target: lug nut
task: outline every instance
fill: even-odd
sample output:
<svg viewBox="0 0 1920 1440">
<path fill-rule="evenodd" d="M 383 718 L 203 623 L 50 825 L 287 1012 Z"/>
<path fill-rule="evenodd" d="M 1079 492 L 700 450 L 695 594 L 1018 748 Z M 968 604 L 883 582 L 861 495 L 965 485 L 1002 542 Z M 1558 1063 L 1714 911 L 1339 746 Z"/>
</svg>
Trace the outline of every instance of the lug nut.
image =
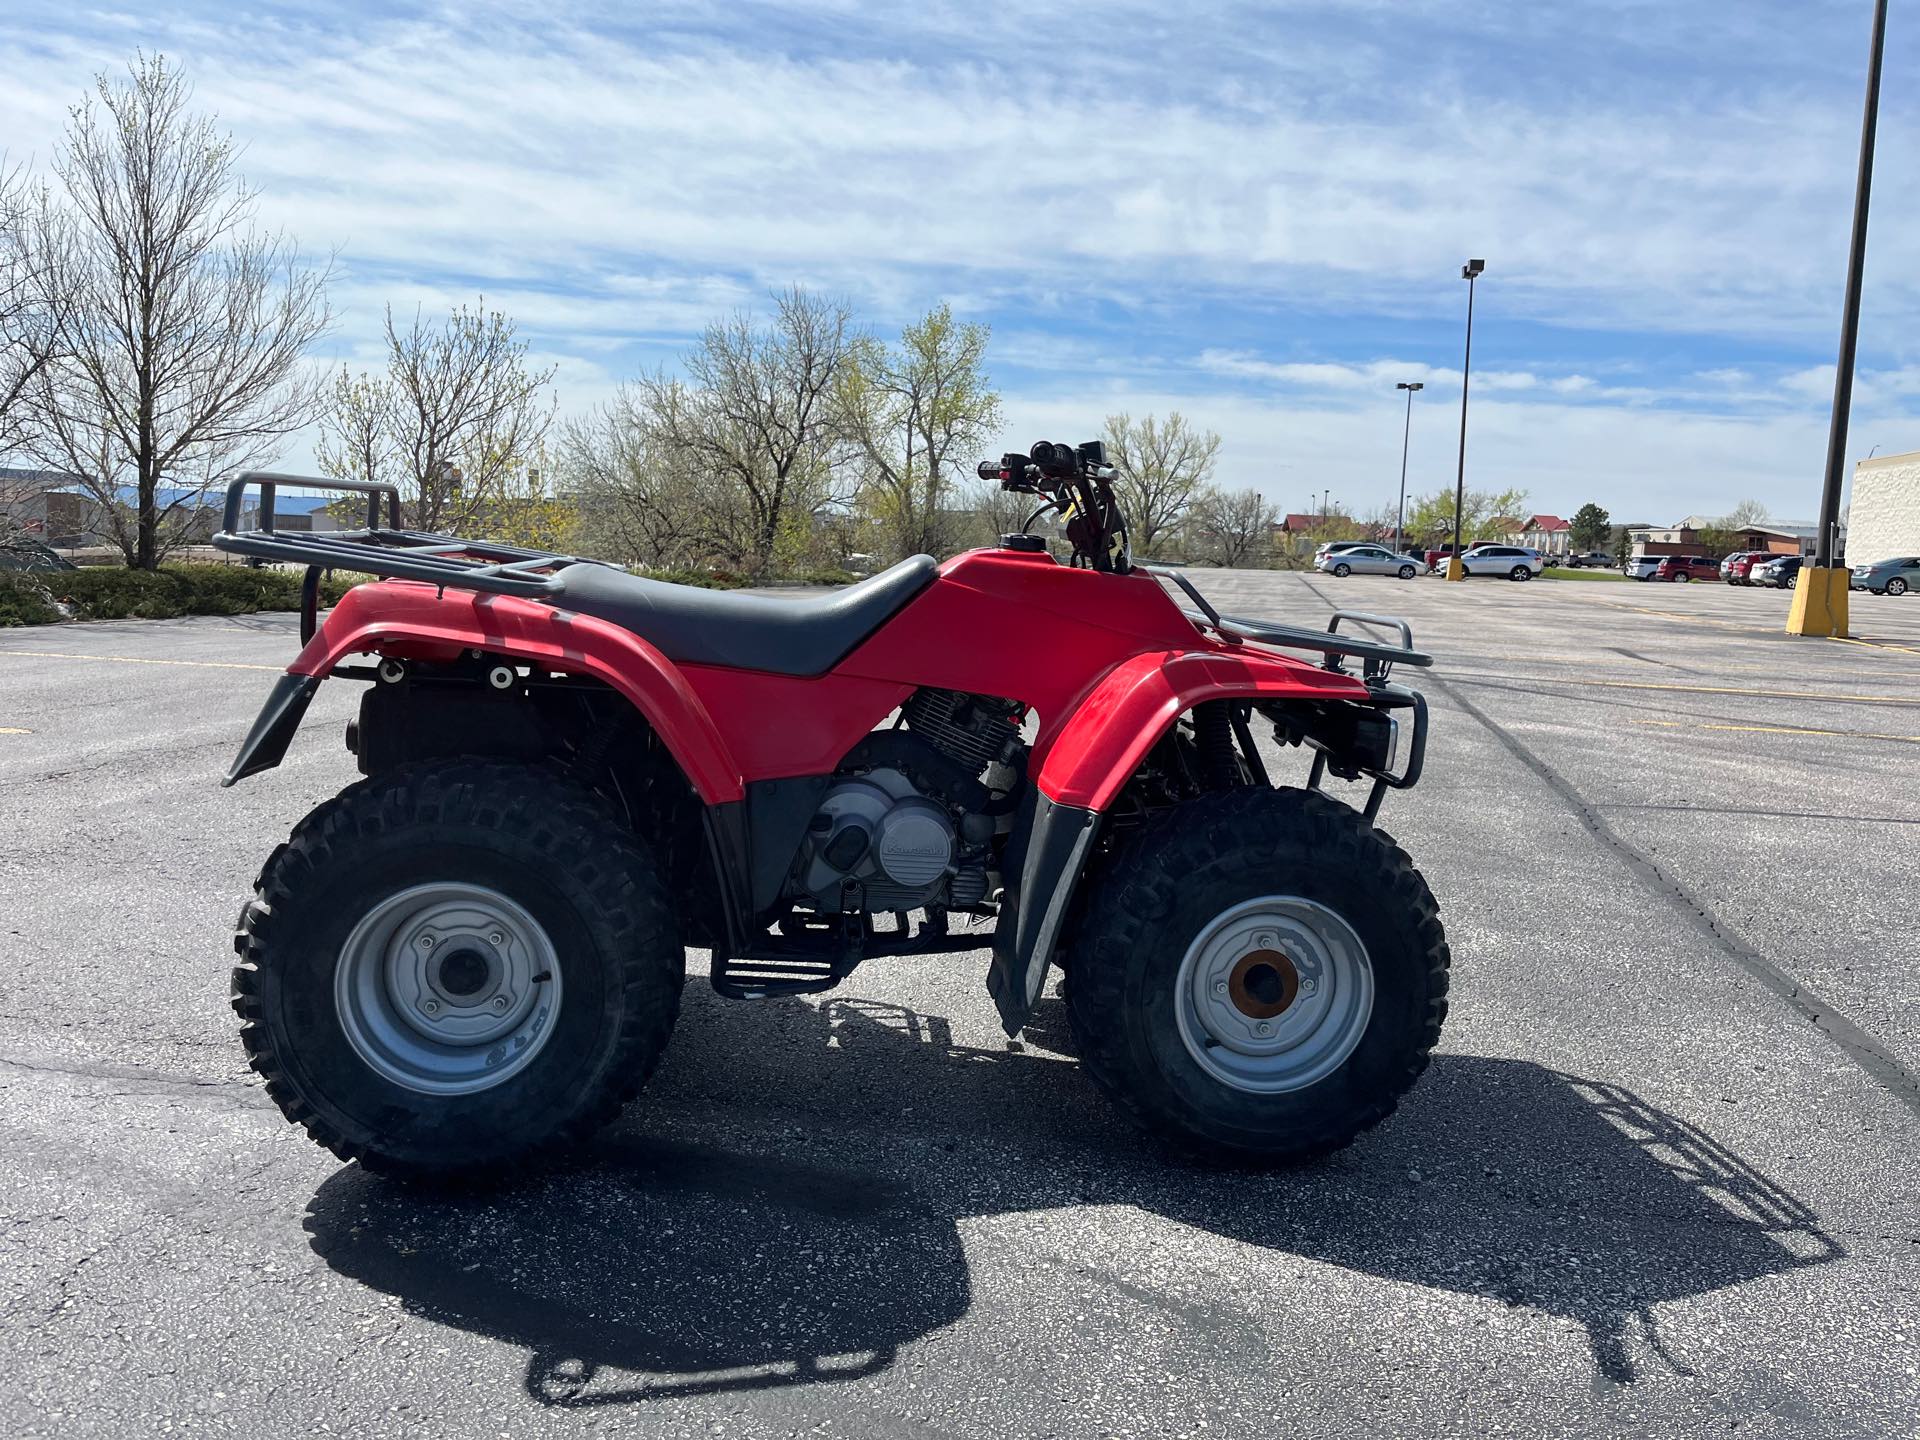
<svg viewBox="0 0 1920 1440">
<path fill-rule="evenodd" d="M 498 947 L 505 943 L 505 937 L 503 933 L 496 931 L 489 934 L 488 939 L 489 944 L 493 946 Z"/>
<path fill-rule="evenodd" d="M 1272 1027 L 1270 1023 L 1261 1020 L 1256 1026 L 1256 1033 L 1262 1036 L 1266 1036 L 1272 1034 Z"/>
<path fill-rule="evenodd" d="M 493 1009 L 500 1012 L 506 1011 L 509 1005 L 508 997 L 504 995 L 496 995 L 491 1003 Z"/>
<path fill-rule="evenodd" d="M 1229 987 L 1227 982 L 1223 980 L 1219 980 L 1214 983 L 1214 993 L 1220 995 L 1224 995 L 1228 993 Z"/>
<path fill-rule="evenodd" d="M 1312 978 L 1303 978 L 1299 985 L 1299 993 L 1303 996 L 1311 996 L 1317 991 L 1317 984 Z"/>
<path fill-rule="evenodd" d="M 423 1002 L 422 1008 L 424 1012 L 430 1016 L 438 1014 L 440 1009 L 439 1001 L 429 999 Z"/>
<path fill-rule="evenodd" d="M 417 942 L 419 947 L 424 950 L 430 950 L 434 947 L 435 941 L 434 937 L 430 934 L 426 935 L 422 935 Z"/>
</svg>

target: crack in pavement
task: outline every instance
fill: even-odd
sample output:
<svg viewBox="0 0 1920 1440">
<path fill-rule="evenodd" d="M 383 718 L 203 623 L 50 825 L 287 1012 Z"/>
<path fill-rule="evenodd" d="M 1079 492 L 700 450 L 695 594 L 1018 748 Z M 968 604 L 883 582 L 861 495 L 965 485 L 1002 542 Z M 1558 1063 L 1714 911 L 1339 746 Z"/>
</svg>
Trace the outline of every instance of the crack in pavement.
<svg viewBox="0 0 1920 1440">
<path fill-rule="evenodd" d="M 1920 1078 L 1910 1071 L 1875 1037 L 1844 1016 L 1809 987 L 1773 963 L 1725 927 L 1711 908 L 1666 871 L 1645 852 L 1614 830 L 1597 808 L 1569 781 L 1439 675 L 1430 673 L 1424 678 L 1480 724 L 1556 796 L 1595 839 L 1616 855 L 1643 886 L 1670 904 L 1685 923 L 1710 940 L 1754 980 L 1832 1040 L 1855 1065 L 1913 1114 L 1920 1117 Z M 1302 577 L 1302 584 L 1331 609 L 1339 608 L 1313 582 Z"/>
<path fill-rule="evenodd" d="M 1644 887 L 1669 902 L 1686 923 L 1706 937 L 1761 985 L 1827 1036 L 1865 1073 L 1916 1116 L 1920 1116 L 1920 1079 L 1907 1069 L 1878 1040 L 1827 1003 L 1822 997 L 1725 928 L 1711 907 L 1665 871 L 1647 853 L 1615 831 L 1599 811 L 1572 784 L 1482 710 L 1437 676 L 1431 682 L 1478 722 L 1572 811 L 1581 824 L 1604 846 L 1617 855 Z"/>
</svg>

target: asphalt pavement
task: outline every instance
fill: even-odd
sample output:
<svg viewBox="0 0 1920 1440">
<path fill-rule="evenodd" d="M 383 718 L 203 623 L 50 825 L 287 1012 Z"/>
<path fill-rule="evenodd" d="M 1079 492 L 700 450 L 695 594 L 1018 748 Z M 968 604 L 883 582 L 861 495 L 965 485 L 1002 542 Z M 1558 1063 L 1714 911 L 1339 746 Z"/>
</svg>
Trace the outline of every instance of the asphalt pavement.
<svg viewBox="0 0 1920 1440">
<path fill-rule="evenodd" d="M 1130 1132 L 1077 1072 L 1056 1000 L 1017 1043 L 1000 1034 L 976 956 L 874 961 L 833 995 L 760 1004 L 719 1001 L 698 976 L 656 1083 L 578 1165 L 486 1195 L 423 1194 L 341 1165 L 284 1123 L 244 1064 L 226 1000 L 230 925 L 261 860 L 302 814 L 354 777 L 339 737 L 354 687 L 325 686 L 285 766 L 224 792 L 217 781 L 295 639 L 291 615 L 0 631 L 0 1430 L 17 1435 L 878 1436 L 1915 1435 L 1920 1404 L 1920 600 L 1855 596 L 1854 641 L 1784 637 L 1785 594 L 1715 587 L 1194 573 L 1219 608 L 1322 626 L 1334 605 L 1404 615 L 1438 664 L 1417 677 L 1434 704 L 1426 780 L 1381 813 L 1438 894 L 1454 953 L 1453 1011 L 1437 1059 L 1394 1119 L 1327 1162 L 1266 1175 L 1186 1164 Z M 1277 776 L 1305 773 L 1294 750 L 1267 756 Z"/>
</svg>

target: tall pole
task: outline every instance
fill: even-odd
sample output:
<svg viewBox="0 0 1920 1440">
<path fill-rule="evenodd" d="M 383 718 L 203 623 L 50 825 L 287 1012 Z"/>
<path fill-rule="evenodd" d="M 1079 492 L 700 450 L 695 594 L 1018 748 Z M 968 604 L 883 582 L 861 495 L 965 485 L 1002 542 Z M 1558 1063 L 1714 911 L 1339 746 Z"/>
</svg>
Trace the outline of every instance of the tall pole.
<svg viewBox="0 0 1920 1440">
<path fill-rule="evenodd" d="M 1854 375 L 1863 274 L 1887 6 L 1886 0 L 1876 0 L 1858 166 L 1846 290 L 1815 565 L 1825 569 L 1833 564 L 1838 515 L 1843 482 L 1844 455 Z"/>
<path fill-rule="evenodd" d="M 1456 496 L 1456 506 L 1452 556 L 1448 565 L 1448 579 L 1464 578 L 1464 571 L 1459 561 L 1462 545 L 1464 490 L 1464 461 L 1466 446 L 1468 398 L 1470 379 L 1472 329 L 1475 282 L 1484 269 L 1484 260 L 1470 260 L 1462 269 L 1462 276 L 1468 281 L 1469 291 L 1462 387 L 1462 402 Z"/>
<path fill-rule="evenodd" d="M 1396 554 L 1400 554 L 1403 543 L 1404 510 L 1410 429 L 1411 407 L 1414 393 L 1423 388 L 1423 382 L 1398 382 L 1397 388 L 1407 391 L 1407 406 L 1405 427 L 1403 431 L 1403 456 L 1393 549 Z"/>
</svg>

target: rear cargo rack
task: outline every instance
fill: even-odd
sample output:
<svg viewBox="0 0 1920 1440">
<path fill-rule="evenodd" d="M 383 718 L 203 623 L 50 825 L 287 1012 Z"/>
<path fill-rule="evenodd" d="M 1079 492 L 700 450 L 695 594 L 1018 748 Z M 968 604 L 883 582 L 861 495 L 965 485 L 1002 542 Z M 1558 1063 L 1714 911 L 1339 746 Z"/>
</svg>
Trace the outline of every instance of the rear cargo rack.
<svg viewBox="0 0 1920 1440">
<path fill-rule="evenodd" d="M 1212 630 L 1230 642 L 1250 641 L 1278 647 L 1309 650 L 1323 655 L 1322 668 L 1343 673 L 1345 658 L 1360 659 L 1366 680 L 1384 683 L 1396 663 L 1423 668 L 1432 666 L 1432 656 L 1413 649 L 1410 626 L 1403 620 L 1354 611 L 1335 611 L 1325 631 L 1220 613 L 1178 572 L 1157 567 L 1135 566 L 1158 579 L 1174 582 L 1198 607 L 1182 609 L 1187 618 L 1198 627 Z M 1339 632 L 1342 621 L 1397 631 L 1402 643 L 1398 646 Z"/>
<path fill-rule="evenodd" d="M 557 572 L 571 565 L 607 563 L 534 548 L 406 529 L 402 527 L 399 490 L 394 485 L 256 471 L 240 475 L 227 487 L 222 526 L 211 542 L 219 550 L 257 560 L 307 567 L 302 596 L 302 639 L 310 639 L 315 627 L 319 579 L 328 571 L 345 570 L 483 592 L 542 598 L 558 593 Z M 277 489 L 290 486 L 367 497 L 366 519 L 362 528 L 314 533 L 281 530 L 275 526 Z M 251 525 L 244 525 L 248 490 L 259 491 Z M 381 524 L 384 499 L 387 523 Z"/>
</svg>

